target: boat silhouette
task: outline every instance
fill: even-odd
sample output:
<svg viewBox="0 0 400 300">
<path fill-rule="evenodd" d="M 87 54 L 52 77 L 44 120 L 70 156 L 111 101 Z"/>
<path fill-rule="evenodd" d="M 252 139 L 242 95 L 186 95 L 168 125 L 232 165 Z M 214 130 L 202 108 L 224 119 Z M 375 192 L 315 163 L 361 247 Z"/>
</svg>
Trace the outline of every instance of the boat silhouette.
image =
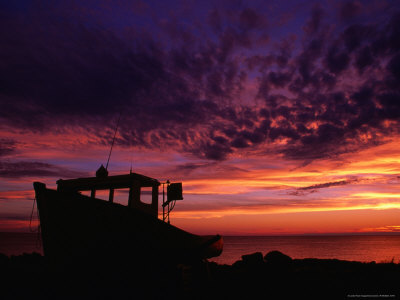
<svg viewBox="0 0 400 300">
<path fill-rule="evenodd" d="M 81 178 L 65 180 L 61 179 L 57 181 L 57 190 L 47 188 L 44 183 L 33 182 L 38 207 L 44 255 L 52 262 L 59 264 L 68 264 L 73 261 L 86 261 L 90 260 L 100 262 L 114 258 L 124 259 L 129 257 L 154 259 L 156 257 L 174 263 L 182 263 L 219 256 L 223 249 L 223 238 L 219 235 L 202 236 L 193 234 L 174 226 L 169 223 L 169 213 L 174 201 L 182 199 L 182 183 L 161 183 L 156 179 L 132 172 L 122 175 L 109 176 L 107 171 L 102 165 L 94 177 Z M 114 202 L 114 191 L 119 189 L 129 189 L 128 205 L 124 205 Z M 163 184 L 163 216 L 161 220 L 158 216 L 158 209 L 159 187 Z M 96 199 L 96 191 L 109 190 L 108 200 Z M 144 203 L 142 199 L 143 191 L 151 189 L 151 203 Z M 165 184 L 167 188 L 167 199 L 164 198 L 164 188 Z M 90 191 L 90 196 L 82 195 L 83 191 Z"/>
</svg>

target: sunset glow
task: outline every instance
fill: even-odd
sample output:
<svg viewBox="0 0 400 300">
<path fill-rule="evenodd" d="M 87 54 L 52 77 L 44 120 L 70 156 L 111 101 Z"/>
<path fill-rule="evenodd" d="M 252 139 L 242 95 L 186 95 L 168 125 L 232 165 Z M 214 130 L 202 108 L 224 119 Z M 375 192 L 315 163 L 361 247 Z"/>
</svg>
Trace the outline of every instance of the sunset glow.
<svg viewBox="0 0 400 300">
<path fill-rule="evenodd" d="M 171 217 L 173 224 L 195 233 L 246 234 L 252 235 L 345 233 L 391 233 L 400 231 L 400 47 L 400 6 L 396 1 L 318 1 L 301 4 L 297 1 L 205 2 L 176 1 L 163 5 L 164 1 L 122 1 L 117 4 L 101 1 L 101 5 L 46 1 L 41 5 L 20 1 L 0 7 L 1 40 L 0 143 L 0 231 L 28 231 L 34 198 L 32 182 L 40 181 L 55 189 L 57 179 L 93 176 L 100 165 L 106 163 L 117 120 L 121 118 L 109 167 L 110 175 L 123 174 L 133 171 L 163 181 L 183 181 L 184 200 L 177 203 Z"/>
</svg>

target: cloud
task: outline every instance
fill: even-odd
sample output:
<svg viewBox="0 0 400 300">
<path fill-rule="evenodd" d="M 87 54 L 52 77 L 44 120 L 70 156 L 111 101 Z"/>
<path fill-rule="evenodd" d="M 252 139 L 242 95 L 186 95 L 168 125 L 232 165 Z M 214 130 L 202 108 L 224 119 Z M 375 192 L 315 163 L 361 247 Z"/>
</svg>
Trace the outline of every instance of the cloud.
<svg viewBox="0 0 400 300">
<path fill-rule="evenodd" d="M 340 4 L 339 13 L 339 17 L 344 20 L 350 20 L 361 13 L 362 11 L 363 6 L 362 5 L 359 1 L 345 1 Z"/>
<path fill-rule="evenodd" d="M 211 163 L 209 162 L 207 163 L 187 163 L 179 165 L 174 168 L 171 173 L 183 174 L 183 175 L 187 176 L 193 172 L 204 169 L 208 169 L 213 167 L 217 164 L 212 162 Z"/>
<path fill-rule="evenodd" d="M 100 144 L 108 141 L 118 115 L 122 112 L 117 144 L 121 146 L 157 149 L 170 149 L 212 161 L 222 161 L 233 155 L 254 151 L 258 153 L 275 152 L 291 159 L 307 161 L 335 157 L 344 153 L 382 143 L 385 135 L 399 134 L 399 50 L 400 14 L 395 12 L 383 23 L 366 22 L 357 17 L 352 25 L 329 26 L 327 15 L 319 5 L 314 6 L 304 22 L 302 36 L 286 36 L 274 46 L 269 46 L 270 26 L 266 15 L 250 5 L 241 4 L 238 8 L 221 9 L 217 7 L 209 12 L 206 23 L 197 26 L 170 19 L 152 23 L 148 30 L 131 25 L 127 31 L 119 31 L 91 19 L 84 22 L 72 10 L 67 14 L 44 4 L 41 10 L 27 11 L 17 16 L 12 12 L 0 18 L 1 33 L 0 70 L 2 113 L 0 117 L 2 124 L 18 130 L 62 132 L 63 128 L 82 130 L 99 137 Z M 353 1 L 339 7 L 340 18 L 349 19 L 364 13 L 362 6 Z M 5 140 L 0 148 L 0 155 L 11 153 L 16 145 Z M 250 87 L 255 93 L 254 99 L 248 98 Z M 43 173 L 47 167 L 41 166 Z"/>
<path fill-rule="evenodd" d="M 304 195 L 308 193 L 313 193 L 317 191 L 318 189 L 334 187 L 352 184 L 358 181 L 357 179 L 353 179 L 349 180 L 344 180 L 329 182 L 311 185 L 312 186 L 307 186 L 298 188 L 294 191 L 293 192 L 289 192 L 288 194 L 296 196 L 300 196 Z"/>
<path fill-rule="evenodd" d="M 209 162 L 202 161 L 198 162 L 180 164 L 164 172 L 174 174 L 179 177 L 182 176 L 186 177 L 191 180 L 196 179 L 203 179 L 207 178 L 208 181 L 211 178 L 216 179 L 227 178 L 242 178 L 247 174 L 248 170 L 228 164 L 224 164 L 223 162 L 217 162 L 213 161 Z M 198 186 L 196 183 L 196 187 Z"/>
<path fill-rule="evenodd" d="M 359 231 L 364 232 L 400 232 L 400 225 L 389 225 L 380 227 L 367 228 L 363 228 Z"/>
<path fill-rule="evenodd" d="M 320 28 L 322 24 L 322 19 L 324 15 L 324 11 L 323 10 L 319 4 L 315 4 L 312 8 L 311 15 L 309 19 L 307 21 L 303 28 L 306 34 L 311 35 L 316 33 Z"/>
<path fill-rule="evenodd" d="M 313 190 L 322 188 L 326 188 L 334 186 L 338 186 L 347 185 L 353 183 L 358 180 L 340 180 L 342 181 L 326 182 L 328 183 L 317 184 L 309 186 L 298 188 L 298 190 L 303 190 L 301 191 L 308 190 Z"/>
<path fill-rule="evenodd" d="M 337 74 L 346 69 L 347 69 L 350 59 L 348 53 L 344 50 L 339 49 L 336 45 L 332 45 L 328 51 L 325 60 L 328 70 L 332 73 Z"/>
<path fill-rule="evenodd" d="M 88 175 L 87 173 L 70 170 L 66 168 L 47 163 L 40 162 L 34 161 L 26 161 L 10 162 L 2 161 L 0 164 L 0 177 L 7 178 L 12 178 L 35 177 L 60 177 L 67 178 L 84 177 Z"/>
<path fill-rule="evenodd" d="M 7 139 L 4 138 L 0 139 L 0 157 L 9 155 L 15 152 L 17 145 L 16 141 L 15 141 L 12 139 Z"/>
</svg>

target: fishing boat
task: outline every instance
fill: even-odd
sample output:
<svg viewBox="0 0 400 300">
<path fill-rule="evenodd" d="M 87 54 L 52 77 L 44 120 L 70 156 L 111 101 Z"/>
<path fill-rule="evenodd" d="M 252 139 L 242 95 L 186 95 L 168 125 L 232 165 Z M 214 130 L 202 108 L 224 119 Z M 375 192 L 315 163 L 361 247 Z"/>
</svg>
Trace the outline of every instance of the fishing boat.
<svg viewBox="0 0 400 300">
<path fill-rule="evenodd" d="M 190 233 L 170 224 L 169 219 L 170 212 L 177 200 L 182 200 L 182 184 L 166 182 L 162 183 L 156 179 L 132 172 L 122 175 L 109 176 L 105 167 L 101 166 L 94 177 L 81 178 L 64 180 L 57 180 L 57 190 L 47 188 L 44 183 L 33 182 L 38 208 L 44 255 L 52 261 L 67 263 L 74 260 L 86 260 L 95 258 L 103 261 L 112 258 L 159 258 L 178 263 L 182 263 L 186 261 L 201 260 L 221 255 L 223 248 L 223 240 L 220 235 L 202 236 Z M 115 192 L 120 189 L 125 189 L 128 199 L 127 206 L 116 202 L 114 198 Z M 163 213 L 159 215 L 159 189 L 162 184 Z M 96 198 L 96 191 L 109 191 L 106 199 Z M 151 195 L 150 201 L 144 202 L 142 197 Z"/>
</svg>

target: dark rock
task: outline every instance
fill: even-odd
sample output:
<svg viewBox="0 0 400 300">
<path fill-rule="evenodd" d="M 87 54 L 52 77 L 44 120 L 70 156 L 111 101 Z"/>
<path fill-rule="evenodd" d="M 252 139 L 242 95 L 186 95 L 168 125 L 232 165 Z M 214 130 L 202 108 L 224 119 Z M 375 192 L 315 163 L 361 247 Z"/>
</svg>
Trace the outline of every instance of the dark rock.
<svg viewBox="0 0 400 300">
<path fill-rule="evenodd" d="M 232 264 L 232 267 L 236 269 L 239 269 L 243 267 L 244 265 L 244 264 L 243 260 L 238 260 Z"/>
<path fill-rule="evenodd" d="M 272 251 L 268 253 L 267 253 L 264 258 L 265 262 L 272 265 L 287 265 L 291 263 L 292 262 L 292 258 L 278 251 Z"/>
<path fill-rule="evenodd" d="M 9 259 L 8 256 L 4 255 L 6 254 L 0 253 L 0 266 L 2 266 L 8 263 Z"/>
<path fill-rule="evenodd" d="M 263 257 L 261 252 L 257 252 L 255 253 L 246 255 L 242 255 L 242 260 L 245 265 L 259 265 L 263 264 Z"/>
</svg>

